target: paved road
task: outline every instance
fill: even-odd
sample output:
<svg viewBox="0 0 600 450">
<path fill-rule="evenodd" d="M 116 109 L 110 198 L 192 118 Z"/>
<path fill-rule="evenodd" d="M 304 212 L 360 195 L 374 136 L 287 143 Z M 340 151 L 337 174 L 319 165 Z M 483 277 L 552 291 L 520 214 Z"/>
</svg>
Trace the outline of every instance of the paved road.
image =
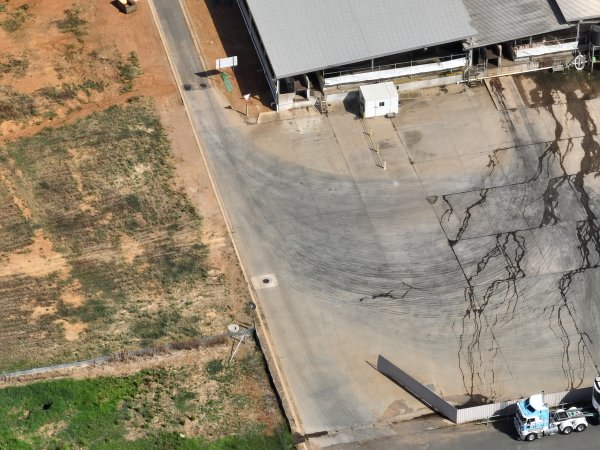
<svg viewBox="0 0 600 450">
<path fill-rule="evenodd" d="M 421 424 L 413 422 L 405 425 L 401 436 L 360 443 L 354 443 L 330 447 L 329 450 L 392 450 L 396 449 L 409 450 L 413 449 L 436 450 L 561 450 L 567 449 L 580 450 L 593 450 L 598 448 L 598 442 L 600 438 L 600 427 L 592 424 L 584 433 L 574 433 L 568 436 L 558 435 L 546 437 L 530 443 L 517 440 L 510 425 L 503 423 L 488 426 L 482 425 L 471 425 L 463 426 L 457 429 L 453 427 L 429 430 L 423 428 Z M 420 430 L 414 434 L 415 429 Z"/>
<path fill-rule="evenodd" d="M 206 79 L 203 66 L 199 58 L 189 29 L 187 25 L 181 8 L 177 0 L 173 1 L 155 0 L 153 4 L 160 19 L 163 25 L 162 30 L 166 39 L 170 46 L 170 56 L 175 66 L 178 70 L 178 78 L 182 85 L 186 90 L 203 89 L 209 86 Z"/>
<path fill-rule="evenodd" d="M 592 381 L 600 355 L 600 300 L 600 227 L 596 218 L 600 207 L 598 178 L 593 176 L 600 103 L 594 100 L 527 109 L 497 111 L 485 88 L 406 103 L 398 119 L 368 121 L 388 167 L 386 172 L 375 166 L 361 127 L 351 114 L 333 109 L 328 119 L 307 115 L 250 127 L 212 89 L 204 89 L 196 72 L 203 71 L 177 1 L 154 0 L 177 73 L 187 87 L 183 93 L 223 202 L 244 266 L 252 279 L 305 434 L 327 433 L 316 441 L 323 446 L 388 436 L 387 419 L 417 415 L 424 407 L 370 367 L 379 352 L 455 403 L 467 401 L 470 395 L 517 398 L 543 389 L 549 393 Z M 532 98 L 539 97 L 539 87 L 530 88 Z"/>
<path fill-rule="evenodd" d="M 351 273 L 344 273 L 349 266 L 354 274 L 362 273 L 363 257 L 352 254 L 356 244 L 350 241 L 338 248 L 337 243 L 349 232 L 345 225 L 357 221 L 369 229 L 367 214 L 356 215 L 356 209 L 365 210 L 365 205 L 349 172 L 338 182 L 337 177 L 323 173 L 308 174 L 297 164 L 287 164 L 255 148 L 247 139 L 247 127 L 236 112 L 230 111 L 212 89 L 184 90 L 184 96 L 205 151 L 209 168 L 213 174 L 240 249 L 242 263 L 257 280 L 256 288 L 288 383 L 301 416 L 303 432 L 310 433 L 340 429 L 373 421 L 380 415 L 381 397 L 387 403 L 400 390 L 367 364 L 365 355 L 373 356 L 371 349 L 349 362 L 345 353 L 337 351 L 338 344 L 355 342 L 365 347 L 372 325 L 363 319 L 363 310 L 354 310 L 347 325 L 334 321 L 344 315 L 344 306 L 338 299 L 331 303 L 331 297 L 351 295 L 355 303 L 364 293 L 344 293 L 344 283 L 359 286 L 365 283 L 373 285 L 368 291 L 379 289 L 376 278 L 372 279 L 383 262 L 384 256 L 376 252 L 372 270 L 353 282 Z M 190 80 L 201 65 L 191 43 L 178 3 L 168 0 L 154 0 L 170 53 L 181 79 Z M 327 220 L 315 229 L 310 225 L 322 212 Z M 395 281 L 385 289 L 404 288 L 402 281 Z M 387 188 L 389 180 L 374 183 L 378 190 Z M 384 340 L 392 345 L 387 336 L 371 337 L 371 342 Z M 333 201 L 340 208 L 327 213 Z M 261 282 L 265 279 L 273 279 L 269 285 Z M 326 260 L 323 265 L 319 260 L 321 254 Z M 329 349 L 323 353 L 323 342 Z"/>
</svg>

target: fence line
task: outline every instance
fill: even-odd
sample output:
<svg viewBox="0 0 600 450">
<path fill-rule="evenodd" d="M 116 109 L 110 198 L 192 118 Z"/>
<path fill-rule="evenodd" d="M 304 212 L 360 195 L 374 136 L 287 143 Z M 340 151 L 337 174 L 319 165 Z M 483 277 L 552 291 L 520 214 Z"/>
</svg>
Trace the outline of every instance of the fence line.
<svg viewBox="0 0 600 450">
<path fill-rule="evenodd" d="M 48 366 L 2 373 L 0 375 L 0 382 L 5 382 L 11 379 L 26 376 L 37 375 L 67 369 L 90 367 L 112 362 L 125 361 L 134 357 L 150 356 L 173 351 L 213 346 L 225 342 L 228 337 L 233 337 L 242 338 L 254 332 L 254 328 L 249 328 L 238 332 L 207 336 L 176 342 L 157 347 L 153 347 L 117 352 L 107 355 L 85 360 Z"/>
</svg>

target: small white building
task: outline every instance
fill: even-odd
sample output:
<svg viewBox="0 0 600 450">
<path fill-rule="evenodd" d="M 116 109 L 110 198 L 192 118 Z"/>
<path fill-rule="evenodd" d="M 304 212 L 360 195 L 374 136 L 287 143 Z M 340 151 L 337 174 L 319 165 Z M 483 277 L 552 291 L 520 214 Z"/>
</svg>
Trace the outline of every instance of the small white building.
<svg viewBox="0 0 600 450">
<path fill-rule="evenodd" d="M 397 89 L 391 81 L 382 83 L 360 86 L 359 94 L 360 112 L 362 117 L 367 118 L 381 116 L 391 113 L 398 114 L 398 100 L 399 98 Z"/>
</svg>

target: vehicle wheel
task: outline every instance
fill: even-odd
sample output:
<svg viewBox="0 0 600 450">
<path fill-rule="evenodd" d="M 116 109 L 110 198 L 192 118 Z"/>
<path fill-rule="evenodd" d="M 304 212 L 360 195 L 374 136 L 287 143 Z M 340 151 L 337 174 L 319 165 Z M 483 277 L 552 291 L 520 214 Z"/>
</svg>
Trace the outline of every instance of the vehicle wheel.
<svg viewBox="0 0 600 450">
<path fill-rule="evenodd" d="M 533 433 L 526 435 L 526 436 L 524 440 L 527 441 L 532 441 L 536 439 L 537 437 L 538 436 L 534 433 Z"/>
<path fill-rule="evenodd" d="M 584 431 L 587 427 L 584 423 L 580 424 L 576 427 L 575 431 L 580 432 Z"/>
<path fill-rule="evenodd" d="M 566 426 L 568 427 L 563 428 L 562 433 L 566 435 L 570 434 L 573 430 L 574 429 L 570 426 Z"/>
</svg>

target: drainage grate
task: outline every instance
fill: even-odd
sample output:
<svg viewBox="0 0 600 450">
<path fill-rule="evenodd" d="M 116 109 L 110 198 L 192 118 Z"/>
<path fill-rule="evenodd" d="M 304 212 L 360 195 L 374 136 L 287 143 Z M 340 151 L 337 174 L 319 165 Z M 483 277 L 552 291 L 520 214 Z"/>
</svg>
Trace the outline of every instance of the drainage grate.
<svg viewBox="0 0 600 450">
<path fill-rule="evenodd" d="M 255 289 L 262 289 L 276 287 L 278 284 L 277 280 L 274 274 L 265 274 L 258 276 L 252 277 L 252 282 Z"/>
</svg>

